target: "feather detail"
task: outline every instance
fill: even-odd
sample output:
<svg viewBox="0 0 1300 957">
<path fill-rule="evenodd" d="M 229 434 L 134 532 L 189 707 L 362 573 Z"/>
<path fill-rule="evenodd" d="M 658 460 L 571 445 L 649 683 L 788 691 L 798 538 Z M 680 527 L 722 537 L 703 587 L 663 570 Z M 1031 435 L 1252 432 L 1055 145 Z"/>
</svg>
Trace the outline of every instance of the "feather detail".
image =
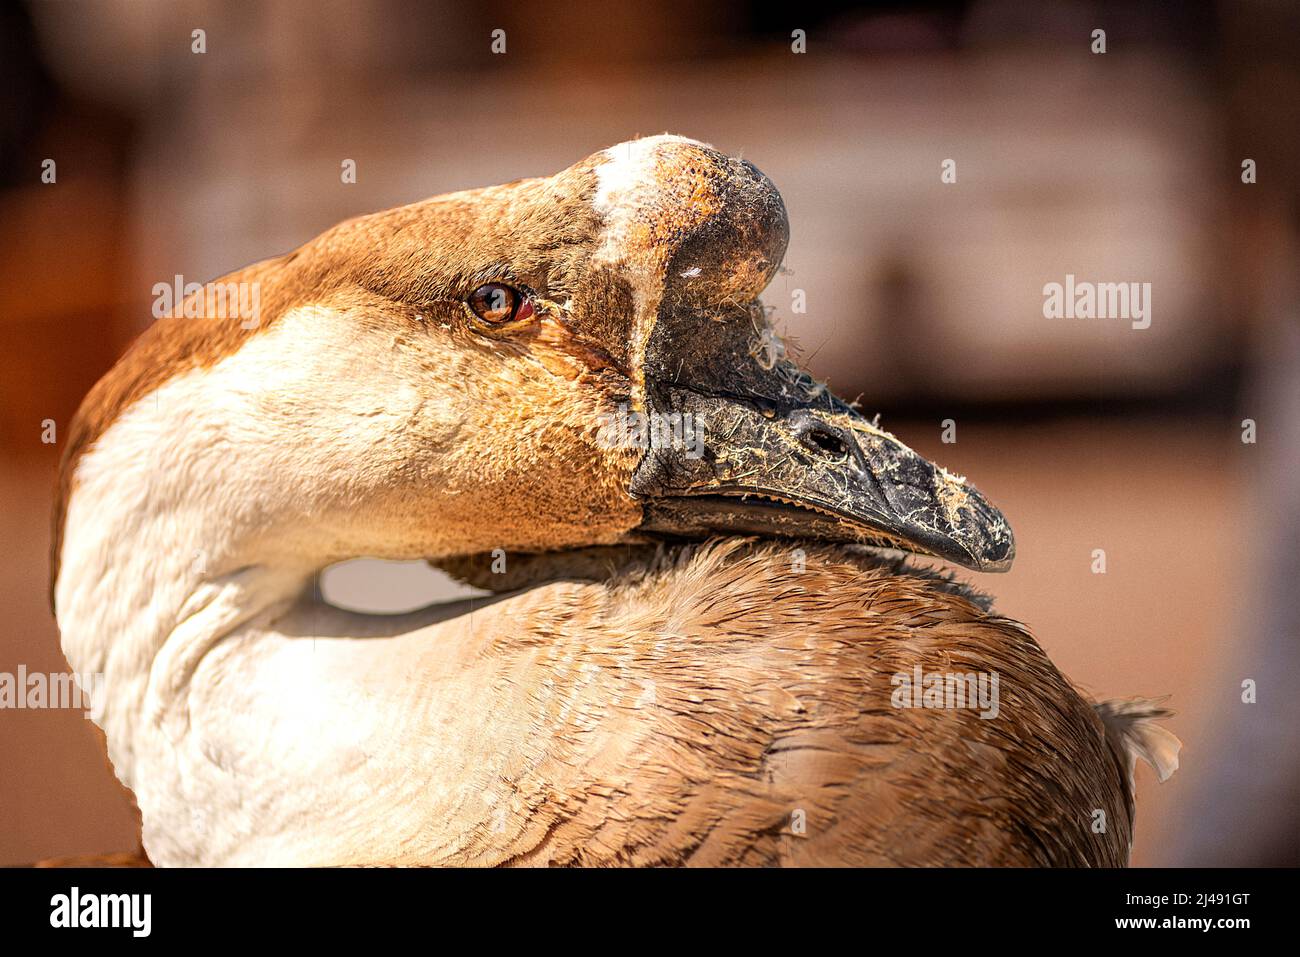
<svg viewBox="0 0 1300 957">
<path fill-rule="evenodd" d="M 1179 754 L 1182 744 L 1177 736 L 1157 722 L 1161 719 L 1171 717 L 1173 712 L 1163 707 L 1164 699 L 1133 698 L 1110 700 L 1096 704 L 1095 708 L 1104 725 L 1107 740 L 1123 759 L 1129 776 L 1130 790 L 1134 785 L 1135 760 L 1139 757 L 1155 770 L 1160 782 L 1166 781 L 1179 767 Z"/>
</svg>

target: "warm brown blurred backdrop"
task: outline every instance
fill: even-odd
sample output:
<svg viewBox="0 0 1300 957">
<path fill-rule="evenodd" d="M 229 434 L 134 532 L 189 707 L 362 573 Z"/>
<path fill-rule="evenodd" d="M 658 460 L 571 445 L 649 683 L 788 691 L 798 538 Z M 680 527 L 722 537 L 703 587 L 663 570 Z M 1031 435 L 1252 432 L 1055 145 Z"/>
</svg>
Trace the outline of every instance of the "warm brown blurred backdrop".
<svg viewBox="0 0 1300 957">
<path fill-rule="evenodd" d="M 0 672 L 66 671 L 47 598 L 49 513 L 59 445 L 41 442 L 45 419 L 64 429 L 84 393 L 149 320 L 155 282 L 202 281 L 295 246 L 342 218 L 446 191 L 550 172 L 634 134 L 681 132 L 752 160 L 782 188 L 793 224 L 789 257 L 765 298 L 811 368 L 927 456 L 971 477 L 1011 517 L 1020 547 L 1015 571 L 981 579 L 1003 612 L 1026 621 L 1066 675 L 1097 696 L 1170 694 L 1184 767 L 1163 787 L 1140 768 L 1137 864 L 1270 864 L 1300 861 L 1300 596 L 1300 386 L 1297 7 L 1278 3 L 947 3 L 771 7 L 755 2 L 488 2 L 474 9 L 412 0 L 277 0 L 259 4 L 150 0 L 40 0 L 0 11 L 0 609 Z M 0 863 L 133 846 L 133 814 L 81 712 L 0 710 Z M 1079 280 L 1152 283 L 1152 324 L 1043 318 L 1043 284 Z M 1258 681 L 1258 704 L 1241 703 L 1244 680 Z M 357 183 L 340 182 L 343 160 L 356 160 Z M 506 54 L 491 53 L 492 30 L 506 31 Z M 791 51 L 793 29 L 807 31 L 807 53 Z M 1242 443 L 1245 418 L 1257 421 L 1258 443 Z M 1258 182 L 1242 183 L 1242 160 L 1255 160 Z M 41 182 L 43 160 L 56 160 L 56 182 Z M 1095 29 L 1106 30 L 1106 53 L 1091 52 Z M 1107 552 L 1107 574 L 1092 573 L 1097 548 Z M 957 182 L 941 183 L 941 163 L 952 159 Z M 192 53 L 194 29 L 205 30 L 206 53 Z M 940 440 L 946 419 L 956 423 L 956 443 Z"/>
</svg>

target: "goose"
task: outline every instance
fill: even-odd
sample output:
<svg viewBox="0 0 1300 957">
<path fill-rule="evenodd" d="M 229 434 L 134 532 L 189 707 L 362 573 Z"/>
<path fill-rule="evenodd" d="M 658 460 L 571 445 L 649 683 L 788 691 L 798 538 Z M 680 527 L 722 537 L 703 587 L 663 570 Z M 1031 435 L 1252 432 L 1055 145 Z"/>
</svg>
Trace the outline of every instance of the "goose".
<svg viewBox="0 0 1300 957">
<path fill-rule="evenodd" d="M 103 675 L 95 711 L 115 773 L 137 799 L 146 854 L 155 865 L 1124 865 L 1132 843 L 1134 762 L 1141 757 L 1167 778 L 1179 749 L 1157 701 L 1089 702 L 1060 674 L 1024 626 L 995 613 L 986 597 L 916 555 L 983 572 L 1006 570 L 1015 554 L 1008 521 L 971 483 L 927 461 L 804 373 L 781 349 L 759 297 L 785 255 L 789 223 L 780 193 L 754 165 L 687 138 L 665 134 L 619 144 L 551 176 L 455 193 L 341 223 L 298 249 L 223 277 L 153 324 L 82 402 L 63 456 L 54 531 L 52 595 L 64 653 L 77 673 Z M 331 564 L 359 557 L 426 560 L 490 594 L 395 615 L 360 615 L 322 602 L 317 577 Z M 930 707 L 899 683 L 952 673 L 997 679 L 996 708 Z M 257 322 L 219 317 L 217 291 L 255 288 Z"/>
</svg>

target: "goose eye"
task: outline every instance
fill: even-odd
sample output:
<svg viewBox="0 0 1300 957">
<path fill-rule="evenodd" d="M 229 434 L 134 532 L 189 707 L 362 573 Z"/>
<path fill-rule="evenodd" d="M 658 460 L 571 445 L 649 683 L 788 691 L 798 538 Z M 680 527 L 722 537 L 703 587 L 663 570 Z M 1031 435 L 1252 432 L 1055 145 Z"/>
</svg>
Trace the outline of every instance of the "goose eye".
<svg viewBox="0 0 1300 957">
<path fill-rule="evenodd" d="M 531 314 L 531 308 L 519 291 L 509 286 L 499 283 L 488 283 L 477 288 L 468 299 L 469 306 L 477 316 L 486 322 L 494 324 L 501 324 L 517 318 L 525 318 Z"/>
</svg>

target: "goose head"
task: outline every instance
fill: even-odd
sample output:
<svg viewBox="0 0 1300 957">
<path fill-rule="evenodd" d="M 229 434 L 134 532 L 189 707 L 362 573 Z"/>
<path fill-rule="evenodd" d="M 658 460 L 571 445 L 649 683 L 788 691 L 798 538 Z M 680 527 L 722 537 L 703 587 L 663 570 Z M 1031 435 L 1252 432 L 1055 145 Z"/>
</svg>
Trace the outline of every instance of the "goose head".
<svg viewBox="0 0 1300 957">
<path fill-rule="evenodd" d="M 971 485 L 929 462 L 859 414 L 786 360 L 758 297 L 781 263 L 789 235 L 785 207 L 773 183 L 751 164 L 681 137 L 659 136 L 614 146 L 547 178 L 459 193 L 344 223 L 282 260 L 264 280 L 280 329 L 275 367 L 246 395 L 250 411 L 288 469 L 304 480 L 293 490 L 297 508 L 275 510 L 299 526 L 308 516 L 344 553 L 444 556 L 491 548 L 537 551 L 642 538 L 738 531 L 890 546 L 930 554 L 982 571 L 1008 568 L 1015 550 L 1007 521 Z"/>
</svg>

